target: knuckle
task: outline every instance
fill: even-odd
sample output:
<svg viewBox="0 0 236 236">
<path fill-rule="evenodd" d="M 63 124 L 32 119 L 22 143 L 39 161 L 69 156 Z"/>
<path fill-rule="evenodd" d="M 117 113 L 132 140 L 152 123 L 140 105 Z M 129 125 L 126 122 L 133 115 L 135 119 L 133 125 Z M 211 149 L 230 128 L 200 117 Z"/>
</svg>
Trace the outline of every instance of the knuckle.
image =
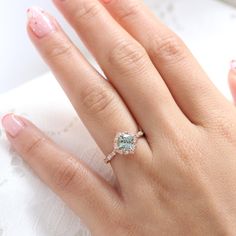
<svg viewBox="0 0 236 236">
<path fill-rule="evenodd" d="M 156 57 L 159 61 L 162 60 L 160 61 L 171 63 L 176 63 L 183 60 L 185 57 L 185 48 L 183 43 L 176 35 L 172 34 L 161 38 L 163 37 L 157 36 L 152 37 L 152 43 L 149 45 L 152 45 L 151 49 L 150 49 L 152 56 Z"/>
<path fill-rule="evenodd" d="M 89 19 L 93 19 L 96 15 L 100 13 L 101 8 L 99 4 L 98 5 L 96 1 L 82 1 L 79 8 L 77 9 L 76 10 L 75 17 L 75 21 L 77 22 L 84 21 L 88 21 Z"/>
<path fill-rule="evenodd" d="M 26 155 L 33 156 L 42 150 L 42 147 L 46 145 L 47 141 L 47 139 L 46 138 L 41 136 L 36 136 L 38 137 L 34 137 L 29 144 L 24 147 L 24 152 Z"/>
<path fill-rule="evenodd" d="M 91 86 L 93 87 L 89 87 L 82 92 L 82 105 L 84 106 L 85 110 L 89 115 L 92 114 L 98 114 L 103 113 L 101 114 L 107 115 L 108 110 L 109 111 L 112 111 L 114 106 L 115 102 L 113 102 L 114 98 L 114 94 L 106 88 L 101 86 Z"/>
<path fill-rule="evenodd" d="M 78 163 L 73 157 L 69 156 L 70 157 L 66 157 L 67 161 L 62 163 L 62 164 L 57 167 L 53 175 L 53 182 L 59 189 L 63 190 L 68 189 L 73 186 L 74 179 L 77 174 L 79 166 L 78 167 Z"/>
<path fill-rule="evenodd" d="M 137 44 L 123 40 L 119 40 L 114 47 L 110 52 L 109 56 L 108 56 L 110 64 L 122 70 L 122 68 L 127 70 L 127 68 L 135 70 L 135 68 L 138 70 L 144 66 L 148 60 L 147 59 L 147 54 L 144 48 Z"/>
<path fill-rule="evenodd" d="M 47 51 L 47 57 L 52 60 L 62 58 L 62 59 L 67 58 L 68 58 L 72 55 L 73 47 L 70 43 L 60 40 L 59 41 L 55 43 L 55 41 Z"/>
</svg>

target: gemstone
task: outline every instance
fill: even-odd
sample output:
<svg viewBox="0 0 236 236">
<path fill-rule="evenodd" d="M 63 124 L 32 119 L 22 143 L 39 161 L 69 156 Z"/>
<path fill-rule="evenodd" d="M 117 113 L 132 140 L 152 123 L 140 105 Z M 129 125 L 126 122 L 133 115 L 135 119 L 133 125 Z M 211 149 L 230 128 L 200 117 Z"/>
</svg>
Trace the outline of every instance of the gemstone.
<svg viewBox="0 0 236 236">
<path fill-rule="evenodd" d="M 122 151 L 128 153 L 132 152 L 134 150 L 135 146 L 135 139 L 134 135 L 133 135 L 126 133 L 121 133 L 117 139 L 117 148 Z"/>
</svg>

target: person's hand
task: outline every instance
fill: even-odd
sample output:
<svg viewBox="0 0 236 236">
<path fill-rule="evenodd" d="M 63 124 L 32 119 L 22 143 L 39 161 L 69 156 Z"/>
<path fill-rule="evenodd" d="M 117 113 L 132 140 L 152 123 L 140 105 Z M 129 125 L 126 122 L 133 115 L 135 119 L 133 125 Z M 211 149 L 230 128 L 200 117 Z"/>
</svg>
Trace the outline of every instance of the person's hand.
<svg viewBox="0 0 236 236">
<path fill-rule="evenodd" d="M 98 62 L 108 81 L 92 67 L 68 38 L 53 18 L 40 9 L 30 8 L 28 29 L 30 37 L 58 79 L 84 123 L 105 155 L 112 153 L 114 137 L 118 131 L 126 131 L 134 133 L 141 129 L 146 135 L 138 139 L 135 154 L 124 155 L 118 154 L 110 161 L 116 178 L 115 187 L 111 186 L 77 159 L 56 145 L 30 122 L 24 118 L 11 114 L 6 115 L 2 121 L 10 142 L 16 150 L 41 178 L 49 186 L 79 215 L 95 236 L 121 236 L 192 235 L 236 235 L 236 108 L 215 87 L 181 40 L 155 17 L 141 1 L 131 0 L 107 0 L 103 3 L 96 0 L 54 0 L 56 5 L 78 33 Z M 124 139 L 120 149 L 133 147 L 132 140 Z"/>
</svg>

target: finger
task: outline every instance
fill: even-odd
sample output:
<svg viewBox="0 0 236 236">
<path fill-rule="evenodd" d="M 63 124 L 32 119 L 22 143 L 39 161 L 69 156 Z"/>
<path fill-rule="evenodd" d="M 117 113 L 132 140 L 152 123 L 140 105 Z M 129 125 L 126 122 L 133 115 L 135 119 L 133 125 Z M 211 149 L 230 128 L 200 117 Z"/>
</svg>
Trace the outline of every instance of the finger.
<svg viewBox="0 0 236 236">
<path fill-rule="evenodd" d="M 39 9 L 32 8 L 29 22 L 29 34 L 32 40 L 43 57 L 51 68 L 61 84 L 84 123 L 104 153 L 107 154 L 112 151 L 113 141 L 116 132 L 126 130 L 134 132 L 138 129 L 136 124 L 130 113 L 121 99 L 112 87 L 87 61 L 70 41 L 55 22 Z M 120 180 L 128 168 L 132 169 L 133 161 L 128 162 L 123 158 L 115 157 L 111 163 L 118 178 Z M 141 149 L 147 150 L 148 146 L 145 140 L 141 139 L 139 145 Z M 45 25 L 51 19 L 50 25 L 54 32 L 45 30 Z M 144 157 L 140 155 L 135 155 L 136 160 Z M 117 171 L 122 168 L 123 171 Z"/>
<path fill-rule="evenodd" d="M 109 11 L 120 24 L 136 39 L 144 46 L 153 62 L 163 78 L 176 101 L 182 110 L 188 117 L 191 121 L 198 124 L 203 122 L 206 116 L 208 118 L 215 114 L 214 110 L 218 110 L 230 104 L 228 102 L 224 97 L 213 85 L 190 52 L 181 40 L 158 19 L 142 1 L 136 0 L 100 0 Z"/>
<path fill-rule="evenodd" d="M 85 43 L 96 58 L 105 73 L 111 82 L 128 106 L 138 123 L 145 131 L 147 138 L 151 137 L 165 131 L 165 126 L 174 122 L 180 127 L 186 119 L 177 106 L 164 82 L 150 60 L 144 48 L 136 41 L 117 23 L 97 0 L 68 0 L 66 1 L 54 0 L 55 4 L 61 11 L 79 34 Z M 154 126 L 157 131 L 153 132 Z"/>
<path fill-rule="evenodd" d="M 233 98 L 234 100 L 235 105 L 236 103 L 236 61 L 233 60 L 231 63 L 231 68 L 229 72 L 228 79 L 231 92 Z"/>
<path fill-rule="evenodd" d="M 6 131 L 8 139 L 14 148 L 44 182 L 51 188 L 85 221 L 87 225 L 93 228 L 98 222 L 102 225 L 106 225 L 112 210 L 116 209 L 118 212 L 119 199 L 111 186 L 82 163 L 70 154 L 62 150 L 40 131 L 30 122 L 24 118 L 12 114 L 8 114 L 2 118 L 2 124 Z"/>
</svg>

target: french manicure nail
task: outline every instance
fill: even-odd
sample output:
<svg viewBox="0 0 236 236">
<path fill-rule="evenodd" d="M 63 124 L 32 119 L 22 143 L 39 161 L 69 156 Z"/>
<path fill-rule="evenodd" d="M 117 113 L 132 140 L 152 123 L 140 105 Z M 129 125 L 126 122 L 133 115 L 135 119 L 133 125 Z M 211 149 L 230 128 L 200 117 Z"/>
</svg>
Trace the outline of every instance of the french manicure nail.
<svg viewBox="0 0 236 236">
<path fill-rule="evenodd" d="M 27 10 L 27 14 L 29 23 L 29 25 L 31 29 L 37 37 L 41 38 L 47 35 L 52 32 L 56 30 L 55 26 L 44 10 L 38 7 L 32 7 Z"/>
<path fill-rule="evenodd" d="M 236 71 L 236 60 L 232 60 L 230 64 L 230 66 L 231 70 Z"/>
<path fill-rule="evenodd" d="M 2 119 L 2 124 L 6 132 L 12 136 L 12 137 L 16 137 L 23 128 L 24 130 L 25 125 L 23 121 L 18 117 L 17 117 L 13 114 L 6 114 Z"/>
</svg>

